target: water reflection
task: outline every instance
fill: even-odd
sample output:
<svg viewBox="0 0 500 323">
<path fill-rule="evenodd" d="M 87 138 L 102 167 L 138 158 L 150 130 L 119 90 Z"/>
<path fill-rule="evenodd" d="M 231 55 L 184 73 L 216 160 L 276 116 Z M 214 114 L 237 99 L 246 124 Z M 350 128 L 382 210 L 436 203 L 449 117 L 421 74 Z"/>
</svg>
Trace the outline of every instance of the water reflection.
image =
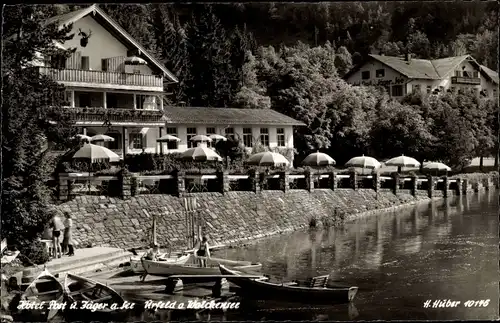
<svg viewBox="0 0 500 323">
<path fill-rule="evenodd" d="M 340 228 L 334 228 L 295 233 L 291 235 L 272 238 L 242 250 L 228 250 L 219 252 L 221 256 L 232 258 L 238 256 L 250 260 L 263 262 L 263 272 L 283 280 L 302 279 L 329 273 L 331 280 L 354 284 L 360 287 L 356 302 L 357 307 L 360 311 L 360 319 L 438 319 L 494 318 L 499 309 L 493 306 L 481 309 L 453 309 L 430 312 L 421 308 L 424 297 L 462 300 L 465 296 L 471 299 L 498 299 L 498 290 L 491 282 L 498 282 L 498 206 L 497 201 L 498 191 L 490 191 L 474 196 L 451 197 L 447 199 L 418 205 L 386 214 L 361 218 Z M 475 278 L 479 278 L 485 283 L 479 286 Z"/>
</svg>

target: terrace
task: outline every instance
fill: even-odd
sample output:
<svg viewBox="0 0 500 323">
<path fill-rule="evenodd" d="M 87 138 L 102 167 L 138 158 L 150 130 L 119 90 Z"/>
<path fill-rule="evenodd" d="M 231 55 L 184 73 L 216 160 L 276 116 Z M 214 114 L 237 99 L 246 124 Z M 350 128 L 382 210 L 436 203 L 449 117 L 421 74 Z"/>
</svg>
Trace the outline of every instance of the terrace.
<svg viewBox="0 0 500 323">
<path fill-rule="evenodd" d="M 96 71 L 77 69 L 61 69 L 49 67 L 39 67 L 40 73 L 47 76 L 51 77 L 54 81 L 59 82 L 67 86 L 93 87 L 102 88 L 111 87 L 117 89 L 127 89 L 131 90 L 136 89 L 163 91 L 163 77 L 154 75 L 149 75 L 134 73 L 126 73 L 103 71 Z"/>
<path fill-rule="evenodd" d="M 140 110 L 116 108 L 110 109 L 99 107 L 87 107 L 83 108 L 79 107 L 72 108 L 71 106 L 56 110 L 62 112 L 64 116 L 68 117 L 79 125 L 94 124 L 98 124 L 100 125 L 104 122 L 108 121 L 111 123 L 119 125 L 121 123 L 148 124 L 153 124 L 164 125 L 165 121 L 162 112 L 158 110 Z M 55 109 L 48 107 L 49 111 Z"/>
</svg>

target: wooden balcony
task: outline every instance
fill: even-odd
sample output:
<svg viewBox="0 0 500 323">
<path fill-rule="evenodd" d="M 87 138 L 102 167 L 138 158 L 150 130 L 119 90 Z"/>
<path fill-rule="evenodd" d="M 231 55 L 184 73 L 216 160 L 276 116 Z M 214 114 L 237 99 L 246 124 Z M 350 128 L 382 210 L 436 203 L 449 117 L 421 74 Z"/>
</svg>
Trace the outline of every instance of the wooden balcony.
<svg viewBox="0 0 500 323">
<path fill-rule="evenodd" d="M 150 75 L 127 73 L 108 72 L 71 69 L 59 69 L 48 67 L 40 67 L 40 73 L 49 76 L 56 82 L 69 83 L 81 83 L 118 85 L 125 86 L 132 86 L 152 88 L 151 87 L 163 88 L 163 78 L 155 75 Z"/>
<path fill-rule="evenodd" d="M 146 124 L 164 124 L 164 120 L 162 111 L 156 110 L 144 110 L 122 109 L 107 109 L 99 107 L 83 108 L 73 108 L 69 107 L 59 108 L 47 107 L 49 116 L 53 115 L 55 119 L 59 112 L 57 111 L 61 111 L 63 116 L 66 117 L 75 122 L 83 124 L 103 124 L 106 122 L 113 124 L 129 123 Z"/>
<path fill-rule="evenodd" d="M 454 84 L 463 84 L 476 85 L 480 85 L 480 78 L 478 77 L 458 77 L 456 76 L 451 78 L 451 83 Z"/>
</svg>

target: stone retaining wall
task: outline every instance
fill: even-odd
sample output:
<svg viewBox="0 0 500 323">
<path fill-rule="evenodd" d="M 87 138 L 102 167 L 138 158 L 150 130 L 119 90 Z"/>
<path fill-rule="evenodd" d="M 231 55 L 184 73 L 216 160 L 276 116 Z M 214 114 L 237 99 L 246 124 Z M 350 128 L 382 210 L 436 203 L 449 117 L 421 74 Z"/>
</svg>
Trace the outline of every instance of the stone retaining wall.
<svg viewBox="0 0 500 323">
<path fill-rule="evenodd" d="M 396 196 L 392 189 L 382 189 L 377 192 L 372 189 L 337 189 L 333 190 L 329 189 L 274 191 L 270 190 L 254 192 L 195 193 L 185 195 L 196 198 L 198 207 L 197 215 L 204 221 L 205 232 L 209 234 L 211 243 L 234 243 L 299 229 L 308 226 L 312 218 L 330 225 L 337 225 L 361 215 L 430 199 L 428 192 L 418 190 L 413 196 L 411 190 L 401 189 Z M 174 249 L 185 249 L 187 242 L 187 217 L 184 211 L 184 198 L 165 194 L 131 196 L 127 199 L 99 196 L 79 196 L 58 206 L 61 210 L 70 212 L 73 216 L 76 228 L 74 238 L 78 246 L 108 246 L 126 248 L 145 246 L 151 238 L 152 218 L 157 217 L 157 240 L 162 245 L 166 245 L 168 241 Z M 463 180 L 464 193 L 475 190 L 488 189 L 493 181 L 474 187 Z M 440 198 L 463 193 L 449 190 L 445 192 L 432 190 L 432 198 Z"/>
<path fill-rule="evenodd" d="M 284 191 L 269 191 L 257 192 L 197 193 L 196 197 L 200 216 L 205 222 L 205 229 L 213 243 L 230 243 L 244 240 L 253 237 L 260 237 L 301 228 L 308 225 L 312 217 L 330 224 L 339 224 L 357 214 L 367 211 L 382 209 L 428 199 L 428 196 L 418 196 L 402 193 L 396 196 L 391 192 L 376 192 L 370 189 L 338 189 L 334 191 L 327 189 L 318 189 L 311 192 L 304 190 Z M 163 245 L 168 241 L 176 248 L 185 248 L 187 232 L 183 202 L 183 198 L 167 195 L 142 195 L 126 200 L 101 196 L 81 196 L 60 205 L 59 209 L 71 212 L 76 228 L 74 237 L 77 245 L 110 246 L 124 248 L 144 246 L 150 238 L 152 223 L 152 218 L 155 214 L 158 220 L 157 233 L 158 242 Z"/>
</svg>

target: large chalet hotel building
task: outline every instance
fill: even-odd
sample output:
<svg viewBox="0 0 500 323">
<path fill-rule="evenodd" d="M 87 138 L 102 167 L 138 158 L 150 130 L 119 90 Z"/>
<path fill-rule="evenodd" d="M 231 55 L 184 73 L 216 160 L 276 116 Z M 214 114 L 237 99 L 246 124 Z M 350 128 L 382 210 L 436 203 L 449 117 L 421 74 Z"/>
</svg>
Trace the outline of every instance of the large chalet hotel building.
<svg viewBox="0 0 500 323">
<path fill-rule="evenodd" d="M 467 55 L 430 60 L 412 58 L 410 53 L 402 57 L 398 57 L 379 55 L 370 55 L 366 61 L 351 70 L 343 78 L 349 83 L 355 85 L 378 86 L 384 87 L 389 95 L 394 98 L 401 98 L 410 93 L 416 92 L 430 94 L 438 94 L 448 92 L 455 92 L 466 89 L 474 91 L 483 97 L 497 98 L 499 77 L 498 73 L 485 66 L 481 65 L 471 56 Z"/>
<path fill-rule="evenodd" d="M 177 77 L 135 40 L 100 8 L 95 5 L 48 19 L 45 23 L 63 26 L 72 24 L 73 39 L 57 46 L 66 49 L 73 48 L 77 49 L 70 58 L 56 57 L 46 57 L 39 60 L 40 71 L 66 87 L 66 107 L 82 134 L 89 136 L 104 134 L 114 138 L 114 141 L 104 143 L 123 158 L 127 154 L 169 152 L 181 152 L 196 144 L 188 140 L 195 135 L 220 134 L 227 137 L 239 137 L 248 149 L 257 143 L 270 148 L 293 149 L 293 127 L 304 124 L 270 109 L 251 109 L 172 107 L 165 104 L 166 89 L 178 82 Z M 180 138 L 181 142 L 158 143 L 157 139 L 166 134 L 170 134 Z"/>
</svg>

